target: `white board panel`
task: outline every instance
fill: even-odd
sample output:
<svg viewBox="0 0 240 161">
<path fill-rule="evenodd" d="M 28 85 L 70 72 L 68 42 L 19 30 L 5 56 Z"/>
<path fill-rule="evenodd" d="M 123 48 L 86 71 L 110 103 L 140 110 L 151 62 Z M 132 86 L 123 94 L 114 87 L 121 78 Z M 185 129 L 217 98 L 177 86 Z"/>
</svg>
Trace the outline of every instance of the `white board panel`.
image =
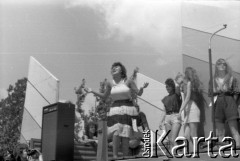
<svg viewBox="0 0 240 161">
<path fill-rule="evenodd" d="M 142 95 L 138 100 L 138 103 L 140 107 L 140 110 L 144 112 L 146 115 L 150 129 L 154 131 L 155 130 L 159 129 L 159 123 L 163 118 L 165 114 L 165 109 L 163 104 L 161 101 L 167 94 L 168 96 L 167 90 L 166 92 L 165 84 L 159 82 L 155 80 L 144 75 L 145 74 L 138 73 L 137 76 L 136 81 L 137 85 L 139 88 L 143 86 L 144 82 L 149 82 L 149 86 L 148 87 L 144 89 L 144 91 Z"/>
<path fill-rule="evenodd" d="M 30 58 L 27 87 L 24 107 L 25 107 L 24 111 L 22 124 L 21 133 L 25 140 L 30 140 L 31 138 L 35 138 L 40 139 L 41 135 L 42 119 L 42 109 L 44 106 L 58 102 L 59 98 L 59 80 L 34 58 L 30 56 Z"/>
</svg>

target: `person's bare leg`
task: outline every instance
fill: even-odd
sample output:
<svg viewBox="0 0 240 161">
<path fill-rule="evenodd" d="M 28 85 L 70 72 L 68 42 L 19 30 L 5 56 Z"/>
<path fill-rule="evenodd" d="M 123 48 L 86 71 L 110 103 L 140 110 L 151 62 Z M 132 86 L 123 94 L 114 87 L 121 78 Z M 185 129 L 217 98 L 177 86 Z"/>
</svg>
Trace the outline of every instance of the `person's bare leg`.
<svg viewBox="0 0 240 161">
<path fill-rule="evenodd" d="M 169 146 L 167 146 L 168 150 L 171 150 L 172 146 L 171 143 L 173 142 L 171 141 L 172 135 L 172 131 L 168 134 Z M 167 123 L 166 125 L 165 123 L 165 127 L 166 133 L 173 128 L 172 127 L 171 125 Z"/>
<path fill-rule="evenodd" d="M 218 122 L 216 122 L 216 134 L 220 142 L 221 140 L 222 142 L 223 137 L 224 139 L 225 133 L 225 127 L 224 123 Z"/>
<path fill-rule="evenodd" d="M 177 144 L 175 141 L 176 138 L 178 137 L 181 126 L 181 124 L 179 123 L 175 123 L 172 125 L 172 129 L 171 134 L 172 132 L 171 136 L 172 140 L 171 138 L 172 142 L 172 146 L 178 145 Z"/>
<path fill-rule="evenodd" d="M 197 137 L 198 136 L 197 131 L 198 123 L 196 122 L 192 122 L 194 123 L 189 123 L 190 129 L 190 138 L 191 142 L 190 140 L 191 145 L 190 143 L 191 147 L 191 150 L 192 152 L 195 148 L 196 151 L 197 147 L 193 147 L 193 146 L 197 146 L 193 144 L 193 137 Z"/>
<path fill-rule="evenodd" d="M 113 136 L 113 158 L 117 158 L 118 157 L 118 153 L 119 149 L 120 139 L 117 131 L 116 131 Z"/>
<path fill-rule="evenodd" d="M 188 145 L 190 145 L 191 143 L 190 132 L 190 128 L 189 123 L 185 123 L 184 130 L 184 135 L 187 140 L 188 140 Z M 188 147 L 190 146 L 185 147 L 190 149 L 187 150 L 189 153 L 191 150 L 192 149 Z"/>
<path fill-rule="evenodd" d="M 231 133 L 236 143 L 236 146 L 240 146 L 240 136 L 238 130 L 238 124 L 236 119 L 234 120 L 232 120 L 228 121 L 228 124 L 231 131 Z"/>
<path fill-rule="evenodd" d="M 179 123 L 175 123 L 172 125 L 171 138 L 171 146 L 172 146 L 170 150 L 172 151 L 173 146 L 177 145 L 177 142 L 175 142 L 175 139 L 178 137 L 181 126 L 181 124 Z M 175 153 L 174 151 L 173 153 Z"/>
</svg>

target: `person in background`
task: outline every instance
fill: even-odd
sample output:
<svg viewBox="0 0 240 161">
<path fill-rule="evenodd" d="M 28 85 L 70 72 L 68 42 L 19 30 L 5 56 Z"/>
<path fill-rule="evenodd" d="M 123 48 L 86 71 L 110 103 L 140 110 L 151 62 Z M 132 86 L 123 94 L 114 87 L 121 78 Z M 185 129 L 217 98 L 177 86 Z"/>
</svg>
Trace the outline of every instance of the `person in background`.
<svg viewBox="0 0 240 161">
<path fill-rule="evenodd" d="M 94 122 L 90 121 L 87 125 L 85 131 L 86 132 L 84 136 L 83 135 L 84 139 L 84 140 L 93 139 L 93 140 L 97 140 L 97 126 Z"/>
<path fill-rule="evenodd" d="M 216 61 L 215 68 L 215 73 L 213 79 L 213 93 L 211 93 L 210 87 L 209 90 L 209 96 L 213 96 L 212 95 L 216 97 L 216 101 L 214 103 L 215 110 L 214 117 L 216 125 L 216 132 L 221 142 L 225 134 L 225 123 L 227 123 L 228 124 L 232 135 L 235 141 L 237 146 L 240 146 L 240 136 L 238 130 L 238 124 L 237 119 L 239 119 L 237 103 L 236 102 L 238 99 L 239 90 L 237 82 L 237 79 L 233 76 L 231 68 L 228 64 L 224 59 L 219 59 Z"/>
<path fill-rule="evenodd" d="M 28 150 L 27 154 L 28 158 L 27 156 L 28 160 L 29 161 L 43 161 L 43 157 L 40 151 L 36 149 L 31 149 L 29 150 Z"/>
<path fill-rule="evenodd" d="M 140 111 L 138 117 L 136 121 L 137 125 L 137 131 L 134 131 L 133 129 L 133 134 L 130 138 L 129 143 L 130 152 L 131 152 L 133 156 L 136 155 L 138 155 L 142 147 L 141 144 L 143 140 L 142 141 L 143 137 L 143 131 L 148 130 L 150 130 L 149 127 L 146 116 L 144 112 Z"/>
<path fill-rule="evenodd" d="M 142 127 L 143 131 L 148 130 L 150 130 L 148 122 L 146 116 L 144 112 L 140 111 L 139 113 L 138 122 L 139 123 L 138 126 Z"/>
<path fill-rule="evenodd" d="M 181 98 L 181 100 L 183 104 L 184 96 L 183 89 L 183 85 L 184 75 L 181 73 L 179 71 L 174 80 L 175 84 L 175 92 L 182 97 Z M 184 136 L 184 127 L 183 129 L 184 125 L 184 121 L 181 122 L 181 127 L 179 132 L 179 136 Z M 182 120 L 184 120 L 184 115 L 182 112 L 181 119 Z"/>
<path fill-rule="evenodd" d="M 27 161 L 27 155 L 28 149 L 29 149 L 27 144 L 21 144 L 17 147 L 16 152 L 17 153 L 16 160 L 19 161 Z"/>
<path fill-rule="evenodd" d="M 97 124 L 91 121 L 89 121 L 86 126 L 85 130 L 85 134 L 83 136 L 83 142 L 86 146 L 90 146 L 88 145 L 92 146 L 95 151 L 97 150 L 97 145 L 98 141 L 97 134 Z"/>
<path fill-rule="evenodd" d="M 6 161 L 16 161 L 15 156 L 13 154 L 13 150 L 9 149 L 6 151 L 6 153 L 4 159 Z"/>
<path fill-rule="evenodd" d="M 170 145 L 169 149 L 171 150 L 174 145 L 176 145 L 175 140 L 177 137 L 179 133 L 181 126 L 181 118 L 178 117 L 178 114 L 181 106 L 182 100 L 181 102 L 181 97 L 180 93 L 176 94 L 175 84 L 174 80 L 170 78 L 168 78 L 165 82 L 167 92 L 169 94 L 162 99 L 162 103 L 164 104 L 165 110 L 166 112 L 165 119 L 161 120 L 164 121 L 160 123 L 160 127 L 158 128 L 162 129 L 162 125 L 164 122 L 166 132 L 169 132 L 167 131 L 171 130 L 170 134 L 168 136 L 169 142 L 170 140 Z"/>
<path fill-rule="evenodd" d="M 111 137 L 113 142 L 113 159 L 118 159 L 118 150 L 120 144 L 122 148 L 123 156 L 127 158 L 129 155 L 129 139 L 132 134 L 132 119 L 137 118 L 138 112 L 136 108 L 133 103 L 132 97 L 131 93 L 137 93 L 137 95 L 141 95 L 143 92 L 143 88 L 138 89 L 135 83 L 132 79 L 127 79 L 127 71 L 124 65 L 119 62 L 114 62 L 111 68 L 111 74 L 113 79 L 110 83 L 109 80 L 106 84 L 106 88 L 104 93 L 94 91 L 90 88 L 85 88 L 87 92 L 93 93 L 95 95 L 105 100 L 109 97 L 111 98 L 112 102 L 111 106 L 107 115 L 108 137 Z"/>
<path fill-rule="evenodd" d="M 182 90 L 183 86 L 182 88 L 184 77 L 184 75 L 180 73 L 179 72 L 175 78 L 174 83 L 175 81 L 175 91 L 179 96 L 180 94 L 183 100 L 183 96 L 182 94 L 183 88 Z"/>
<path fill-rule="evenodd" d="M 179 118 L 181 115 L 182 111 L 184 111 L 184 122 L 185 120 L 184 129 L 184 133 L 186 139 L 187 137 L 190 147 L 190 149 L 193 149 L 193 142 L 192 138 L 198 136 L 198 130 L 199 122 L 205 122 L 204 100 L 202 93 L 202 84 L 199 78 L 195 69 L 191 67 L 187 67 L 185 70 L 185 75 L 183 83 L 184 100 L 181 106 L 179 114 Z"/>
</svg>

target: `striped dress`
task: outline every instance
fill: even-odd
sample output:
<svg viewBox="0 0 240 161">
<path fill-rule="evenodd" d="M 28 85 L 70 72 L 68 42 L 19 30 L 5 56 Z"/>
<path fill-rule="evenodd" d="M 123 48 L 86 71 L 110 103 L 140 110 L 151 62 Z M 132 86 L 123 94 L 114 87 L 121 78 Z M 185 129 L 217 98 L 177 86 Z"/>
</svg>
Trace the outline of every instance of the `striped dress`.
<svg viewBox="0 0 240 161">
<path fill-rule="evenodd" d="M 113 101 L 113 103 L 108 113 L 107 125 L 108 127 L 108 137 L 112 137 L 113 134 L 117 131 L 120 137 L 125 137 L 129 138 L 132 134 L 132 119 L 136 119 L 138 115 L 138 112 L 131 99 L 131 89 L 127 86 L 126 81 L 123 80 L 118 83 L 116 83 L 113 81 L 112 85 L 111 94 L 110 96 Z"/>
</svg>

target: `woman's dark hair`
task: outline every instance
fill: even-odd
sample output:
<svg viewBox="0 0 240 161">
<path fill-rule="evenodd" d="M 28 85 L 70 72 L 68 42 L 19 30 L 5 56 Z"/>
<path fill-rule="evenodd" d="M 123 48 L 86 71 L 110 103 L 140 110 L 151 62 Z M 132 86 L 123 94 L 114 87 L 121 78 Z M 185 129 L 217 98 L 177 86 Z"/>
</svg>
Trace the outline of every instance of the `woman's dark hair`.
<svg viewBox="0 0 240 161">
<path fill-rule="evenodd" d="M 39 152 L 35 149 L 29 149 L 27 152 L 28 157 L 29 156 L 32 156 L 36 154 L 40 155 L 39 154 Z"/>
<path fill-rule="evenodd" d="M 97 136 L 97 124 L 96 124 L 93 122 L 88 122 L 86 126 L 85 125 L 85 129 L 86 135 L 90 138 L 88 139 L 92 139 L 93 136 Z M 94 135 L 90 134 L 90 126 L 94 126 L 95 128 L 95 133 L 93 134 Z"/>
<path fill-rule="evenodd" d="M 122 70 L 121 77 L 123 78 L 127 78 L 127 71 L 124 65 L 120 62 L 115 62 L 114 64 L 113 62 L 111 69 L 114 67 L 119 66 L 121 67 L 121 72 Z"/>
<path fill-rule="evenodd" d="M 173 88 L 173 91 L 175 91 L 175 84 L 173 79 L 172 78 L 168 78 L 165 82 L 165 84 Z"/>
</svg>

